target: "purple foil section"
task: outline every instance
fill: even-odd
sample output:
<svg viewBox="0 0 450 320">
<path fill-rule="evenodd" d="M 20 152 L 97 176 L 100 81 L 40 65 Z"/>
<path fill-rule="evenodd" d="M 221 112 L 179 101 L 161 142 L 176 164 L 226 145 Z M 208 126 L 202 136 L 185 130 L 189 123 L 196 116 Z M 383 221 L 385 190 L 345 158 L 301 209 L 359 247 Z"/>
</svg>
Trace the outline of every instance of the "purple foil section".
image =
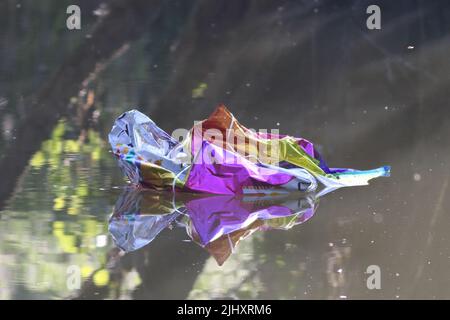
<svg viewBox="0 0 450 320">
<path fill-rule="evenodd" d="M 231 197 L 215 196 L 190 201 L 186 205 L 187 213 L 191 220 L 202 244 L 205 245 L 223 235 L 229 234 L 235 231 L 247 227 L 257 220 L 265 220 L 287 216 L 294 213 L 290 209 L 281 205 L 275 205 L 259 209 L 261 210 L 252 211 L 253 206 L 250 202 L 248 205 L 243 204 L 239 199 Z"/>
<path fill-rule="evenodd" d="M 262 167 L 257 164 L 238 156 L 232 152 L 209 143 L 205 141 L 192 166 L 185 186 L 192 190 L 226 195 L 243 194 L 243 187 L 250 186 L 260 182 L 267 183 L 273 186 L 285 184 L 293 178 L 290 174 L 281 173 L 272 169 Z"/>
</svg>

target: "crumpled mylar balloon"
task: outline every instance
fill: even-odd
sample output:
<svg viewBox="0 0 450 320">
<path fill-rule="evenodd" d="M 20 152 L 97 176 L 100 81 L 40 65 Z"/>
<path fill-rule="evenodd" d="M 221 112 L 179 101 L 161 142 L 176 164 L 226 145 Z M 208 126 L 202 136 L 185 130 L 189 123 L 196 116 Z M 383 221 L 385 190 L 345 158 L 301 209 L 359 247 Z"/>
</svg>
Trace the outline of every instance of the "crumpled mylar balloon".
<svg viewBox="0 0 450 320">
<path fill-rule="evenodd" d="M 132 183 L 156 189 L 168 189 L 229 195 L 252 194 L 273 194 L 297 191 L 312 192 L 322 186 L 324 194 L 340 187 L 366 185 L 371 178 L 390 175 L 390 167 L 386 166 L 371 170 L 362 171 L 344 168 L 329 168 L 311 142 L 305 139 L 271 133 L 253 131 L 241 125 L 224 105 L 220 105 L 208 119 L 196 123 L 180 142 L 161 129 L 148 117 L 136 110 L 125 112 L 117 119 L 109 135 L 109 141 L 114 153 L 119 158 L 119 164 Z"/>
</svg>

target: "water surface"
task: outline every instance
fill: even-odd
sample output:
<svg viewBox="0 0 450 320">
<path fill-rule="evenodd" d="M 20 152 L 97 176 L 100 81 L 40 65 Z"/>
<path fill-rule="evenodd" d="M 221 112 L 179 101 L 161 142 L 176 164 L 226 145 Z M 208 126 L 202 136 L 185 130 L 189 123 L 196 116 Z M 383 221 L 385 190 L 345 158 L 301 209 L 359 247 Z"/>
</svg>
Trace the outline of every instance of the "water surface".
<svg viewBox="0 0 450 320">
<path fill-rule="evenodd" d="M 99 16 L 91 13 L 99 6 L 99 1 L 79 1 L 86 18 L 82 30 L 75 33 L 65 29 L 65 1 L 6 1 L 0 4 L 0 12 L 8 12 L 0 24 L 0 161 L 2 173 L 0 224 L 0 299 L 121 298 L 189 298 L 360 299 L 450 298 L 449 177 L 449 76 L 449 7 L 447 1 L 380 1 L 384 17 L 381 31 L 369 32 L 365 26 L 365 1 L 323 1 L 225 2 L 170 1 L 158 10 L 138 1 L 127 4 L 127 13 L 108 22 L 122 30 L 115 36 L 92 29 Z M 331 166 L 367 169 L 387 164 L 392 166 L 392 177 L 375 181 L 368 187 L 341 189 L 320 198 L 310 219 L 287 228 L 249 228 L 238 244 L 225 247 L 232 252 L 223 262 L 192 238 L 178 219 L 169 222 L 149 243 L 134 251 L 126 252 L 118 249 L 108 230 L 111 216 L 128 186 L 108 148 L 107 134 L 116 116 L 131 108 L 139 108 L 169 132 L 177 127 L 190 128 L 195 120 L 204 119 L 222 101 L 248 128 L 278 128 L 280 132 L 313 140 Z M 367 266 L 378 265 L 382 274 L 380 291 L 367 289 Z M 82 273 L 82 290 L 74 290 L 67 283 L 73 266 Z M 145 197 L 144 208 L 161 208 L 160 196 Z M 166 196 L 168 208 L 173 209 L 171 196 Z M 99 41 L 105 33 L 108 41 Z"/>
</svg>

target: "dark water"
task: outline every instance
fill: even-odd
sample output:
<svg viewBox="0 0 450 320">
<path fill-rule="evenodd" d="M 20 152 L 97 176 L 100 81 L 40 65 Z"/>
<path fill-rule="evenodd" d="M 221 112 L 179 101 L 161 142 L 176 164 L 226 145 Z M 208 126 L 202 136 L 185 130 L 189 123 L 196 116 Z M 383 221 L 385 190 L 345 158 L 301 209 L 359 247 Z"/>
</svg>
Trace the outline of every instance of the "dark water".
<svg viewBox="0 0 450 320">
<path fill-rule="evenodd" d="M 450 8 L 447 1 L 378 1 L 382 11 L 382 30 L 368 31 L 365 24 L 367 1 L 181 1 L 158 2 L 128 1 L 117 16 L 115 6 L 94 30 L 100 16 L 92 14 L 101 1 L 78 1 L 83 13 L 82 31 L 67 31 L 65 8 L 74 1 L 6 1 L 0 2 L 0 10 L 5 18 L 0 21 L 0 159 L 2 184 L 0 194 L 0 299 L 33 298 L 190 298 L 363 299 L 450 298 L 449 140 Z M 195 120 L 203 119 L 222 101 L 245 126 L 256 128 L 278 128 L 281 132 L 313 140 L 331 166 L 367 169 L 387 164 L 392 165 L 392 177 L 374 181 L 370 186 L 338 190 L 319 199 L 312 217 L 295 225 L 285 221 L 272 225 L 266 221 L 248 228 L 239 242 L 218 248 L 232 252 L 220 267 L 214 255 L 194 241 L 180 217 L 168 223 L 149 245 L 125 254 L 116 247 L 108 230 L 108 222 L 128 186 L 108 148 L 107 134 L 116 115 L 136 106 L 169 132 L 177 127 L 190 128 Z M 173 210 L 172 196 L 147 194 L 142 202 L 131 199 L 131 204 L 153 213 Z M 370 264 L 381 267 L 381 289 L 369 290 L 366 284 Z M 73 266 L 82 276 L 81 290 L 70 289 Z M 180 208 L 193 199 L 177 199 Z"/>
</svg>

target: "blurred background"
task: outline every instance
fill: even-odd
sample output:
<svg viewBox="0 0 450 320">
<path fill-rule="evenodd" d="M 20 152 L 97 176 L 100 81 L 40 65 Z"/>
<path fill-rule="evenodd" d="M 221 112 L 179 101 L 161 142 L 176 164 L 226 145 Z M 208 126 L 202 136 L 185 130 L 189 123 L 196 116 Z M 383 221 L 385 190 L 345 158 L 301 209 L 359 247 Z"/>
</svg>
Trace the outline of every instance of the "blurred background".
<svg viewBox="0 0 450 320">
<path fill-rule="evenodd" d="M 0 299 L 122 298 L 183 298 L 360 299 L 450 298 L 449 174 L 450 3 L 445 0 L 368 0 L 270 0 L 174 0 L 164 1 L 38 0 L 0 0 L 0 227 Z M 243 125 L 252 128 L 277 128 L 284 134 L 304 137 L 314 142 L 330 166 L 368 169 L 391 164 L 393 177 L 378 180 L 366 187 L 339 190 L 321 199 L 316 214 L 308 221 L 287 231 L 258 232 L 241 242 L 234 253 L 221 267 L 199 246 L 189 241 L 185 231 L 179 228 L 165 229 L 149 246 L 125 255 L 116 249 L 108 233 L 108 219 L 126 182 L 109 150 L 107 135 L 116 116 L 134 107 L 150 116 L 167 133 L 176 128 L 190 128 L 195 120 L 206 118 L 220 102 L 225 104 Z M 81 8 L 81 30 L 68 30 L 66 8 L 73 3 Z M 367 6 L 374 4 L 381 8 L 381 30 L 367 30 Z M 366 285 L 368 265 L 381 266 L 381 290 L 369 290 Z M 67 285 L 68 267 L 79 266 L 83 279 L 82 290 L 70 290 Z"/>
</svg>

